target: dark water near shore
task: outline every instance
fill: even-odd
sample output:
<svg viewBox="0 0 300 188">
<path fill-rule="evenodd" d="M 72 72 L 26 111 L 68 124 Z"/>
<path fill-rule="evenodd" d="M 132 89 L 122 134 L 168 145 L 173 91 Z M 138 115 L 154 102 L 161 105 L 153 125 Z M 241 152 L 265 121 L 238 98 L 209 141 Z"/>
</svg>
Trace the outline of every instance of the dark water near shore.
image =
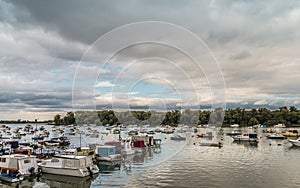
<svg viewBox="0 0 300 188">
<path fill-rule="evenodd" d="M 260 140 L 257 146 L 253 146 L 248 143 L 233 143 L 232 137 L 224 136 L 223 144 L 223 148 L 199 146 L 200 139 L 193 137 L 188 143 L 170 142 L 165 142 L 162 146 L 161 151 L 156 151 L 152 150 L 146 153 L 137 155 L 128 160 L 126 163 L 122 163 L 120 169 L 105 165 L 101 165 L 101 173 L 95 177 L 83 179 L 57 176 L 53 175 L 43 175 L 39 180 L 35 179 L 31 181 L 27 180 L 18 185 L 0 185 L 0 187 L 32 187 L 35 185 L 47 185 L 51 187 L 63 188 L 104 187 L 223 187 L 242 187 L 246 188 L 261 187 L 286 187 L 293 188 L 300 187 L 300 147 L 294 147 L 286 140 L 272 140 L 266 139 L 265 134 L 258 130 Z M 168 151 L 173 157 L 168 160 Z M 252 132 L 252 130 L 244 129 L 243 132 Z M 231 129 L 225 129 L 228 133 Z M 169 148 L 175 148 L 174 152 Z"/>
</svg>

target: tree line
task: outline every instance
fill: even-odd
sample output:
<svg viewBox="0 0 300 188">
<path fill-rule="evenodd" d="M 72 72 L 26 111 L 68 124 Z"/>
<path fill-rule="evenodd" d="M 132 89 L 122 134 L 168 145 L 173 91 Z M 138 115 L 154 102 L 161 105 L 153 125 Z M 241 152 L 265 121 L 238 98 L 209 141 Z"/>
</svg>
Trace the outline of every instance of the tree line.
<svg viewBox="0 0 300 188">
<path fill-rule="evenodd" d="M 92 111 L 85 111 L 69 112 L 63 117 L 56 115 L 53 121 L 55 125 L 64 125 L 75 124 L 82 125 L 86 124 L 91 125 L 120 125 L 118 124 L 130 125 L 134 124 L 139 125 L 166 125 L 177 126 L 178 124 L 195 125 L 216 124 L 221 123 L 223 127 L 229 126 L 232 124 L 238 124 L 241 126 L 251 126 L 259 124 L 268 126 L 272 126 L 280 123 L 284 123 L 288 126 L 300 125 L 300 112 L 296 107 L 292 106 L 288 108 L 284 106 L 279 108 L 278 110 L 270 110 L 266 108 L 253 109 L 249 110 L 239 108 L 226 110 L 216 109 L 213 111 L 189 110 L 189 109 L 183 111 L 175 110 L 166 112 L 150 111 L 134 111 L 116 112 L 112 110 Z"/>
</svg>

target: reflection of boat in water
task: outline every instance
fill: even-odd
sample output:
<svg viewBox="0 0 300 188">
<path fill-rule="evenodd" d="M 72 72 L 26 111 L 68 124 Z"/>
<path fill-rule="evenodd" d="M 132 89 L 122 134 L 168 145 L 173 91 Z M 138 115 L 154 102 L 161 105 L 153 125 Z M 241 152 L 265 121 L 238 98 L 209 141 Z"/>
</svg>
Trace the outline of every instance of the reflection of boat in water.
<svg viewBox="0 0 300 188">
<path fill-rule="evenodd" d="M 267 135 L 267 138 L 270 139 L 286 139 L 286 137 L 280 134 L 278 134 L 274 133 L 276 134 L 271 134 Z"/>
<path fill-rule="evenodd" d="M 119 162 L 101 162 L 97 163 L 97 165 L 100 171 L 101 172 L 114 171 L 116 169 L 120 169 L 121 163 Z"/>
<path fill-rule="evenodd" d="M 40 179 L 41 182 L 45 183 L 51 187 L 55 187 L 72 188 L 76 188 L 89 187 L 91 186 L 91 182 L 99 175 L 88 176 L 83 178 L 81 178 L 70 176 L 61 175 L 49 174 L 43 174 Z"/>
<path fill-rule="evenodd" d="M 200 146 L 204 146 L 213 147 L 221 147 L 224 145 L 220 142 L 216 143 L 200 143 Z"/>
<path fill-rule="evenodd" d="M 186 138 L 180 135 L 177 135 L 173 136 L 169 139 L 174 140 L 181 141 L 186 140 Z"/>
</svg>

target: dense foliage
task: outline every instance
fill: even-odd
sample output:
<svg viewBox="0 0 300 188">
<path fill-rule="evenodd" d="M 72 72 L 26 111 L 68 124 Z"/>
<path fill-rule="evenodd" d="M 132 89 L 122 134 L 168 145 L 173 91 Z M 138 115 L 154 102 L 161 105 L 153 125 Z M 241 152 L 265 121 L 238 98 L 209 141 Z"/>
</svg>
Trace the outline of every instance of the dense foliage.
<svg viewBox="0 0 300 188">
<path fill-rule="evenodd" d="M 74 113 L 69 111 L 64 117 L 57 115 L 54 118 L 54 123 L 58 125 L 61 124 L 76 124 L 80 125 L 84 124 L 97 125 L 113 125 L 122 124 L 127 125 L 132 124 L 143 125 L 147 124 L 152 125 L 167 125 L 176 126 L 179 124 L 193 125 L 214 124 L 218 122 L 222 122 L 222 118 L 224 117 L 222 126 L 228 126 L 232 124 L 238 124 L 242 126 L 250 126 L 258 124 L 269 126 L 275 125 L 279 123 L 283 123 L 287 125 L 300 125 L 300 111 L 295 107 L 293 106 L 289 108 L 285 107 L 280 107 L 278 110 L 272 111 L 265 108 L 247 110 L 239 108 L 226 110 L 218 109 L 212 112 L 208 111 L 194 111 L 188 109 L 182 112 L 178 110 L 174 110 L 166 112 L 148 111 L 149 112 L 141 111 L 136 111 L 114 112 L 113 110 L 93 111 L 79 111 Z"/>
</svg>

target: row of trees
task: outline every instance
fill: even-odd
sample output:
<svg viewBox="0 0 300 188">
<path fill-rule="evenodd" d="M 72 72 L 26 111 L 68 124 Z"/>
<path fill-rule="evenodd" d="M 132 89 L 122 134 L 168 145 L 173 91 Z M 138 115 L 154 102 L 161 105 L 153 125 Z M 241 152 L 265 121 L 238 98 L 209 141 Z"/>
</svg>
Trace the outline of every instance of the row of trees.
<svg viewBox="0 0 300 188">
<path fill-rule="evenodd" d="M 59 125 L 77 124 L 80 125 L 84 124 L 103 125 L 113 125 L 122 124 L 127 125 L 132 124 L 143 125 L 147 124 L 152 125 L 167 125 L 176 126 L 179 124 L 193 125 L 206 124 L 222 124 L 222 126 L 228 126 L 232 124 L 238 124 L 242 126 L 250 126 L 260 124 L 270 126 L 280 123 L 283 123 L 287 125 L 300 125 L 300 111 L 295 107 L 293 106 L 289 108 L 285 107 L 280 107 L 278 110 L 272 111 L 265 108 L 247 110 L 239 108 L 233 109 L 229 109 L 224 111 L 221 109 L 217 109 L 213 111 L 186 110 L 182 112 L 178 110 L 174 110 L 166 112 L 148 111 L 136 111 L 114 112 L 113 110 L 93 111 L 79 111 L 74 113 L 69 111 L 64 117 L 57 115 L 54 118 L 54 124 Z"/>
</svg>

